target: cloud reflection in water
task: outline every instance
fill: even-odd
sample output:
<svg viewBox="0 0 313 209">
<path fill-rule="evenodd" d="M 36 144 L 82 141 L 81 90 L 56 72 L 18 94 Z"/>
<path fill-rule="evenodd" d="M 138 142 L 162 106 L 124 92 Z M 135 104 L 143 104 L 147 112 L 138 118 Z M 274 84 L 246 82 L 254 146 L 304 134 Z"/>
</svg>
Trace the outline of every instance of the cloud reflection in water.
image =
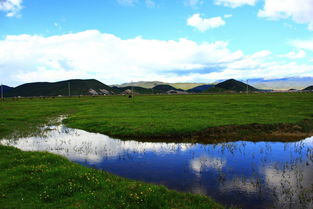
<svg viewBox="0 0 313 209">
<path fill-rule="evenodd" d="M 112 138 L 108 136 L 100 134 L 92 133 L 77 129 L 72 129 L 61 125 L 59 126 L 49 127 L 49 131 L 43 136 L 22 138 L 15 140 L 6 139 L 1 141 L 2 144 L 13 146 L 26 151 L 47 151 L 64 156 L 73 161 L 89 161 L 95 163 L 102 161 L 103 158 L 107 158 L 116 157 L 120 155 L 124 155 L 126 153 L 137 152 L 135 153 L 155 152 L 156 154 L 169 153 L 175 153 L 177 150 L 184 151 L 194 145 L 190 144 L 160 143 L 145 143 L 134 141 L 124 141 Z"/>
</svg>

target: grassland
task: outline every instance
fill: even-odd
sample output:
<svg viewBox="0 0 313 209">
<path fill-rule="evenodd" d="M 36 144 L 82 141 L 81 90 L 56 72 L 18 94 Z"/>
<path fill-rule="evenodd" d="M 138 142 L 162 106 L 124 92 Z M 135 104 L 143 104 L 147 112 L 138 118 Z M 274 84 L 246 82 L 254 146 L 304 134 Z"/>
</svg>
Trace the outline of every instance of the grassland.
<svg viewBox="0 0 313 209">
<path fill-rule="evenodd" d="M 203 208 L 213 209 L 224 208 L 216 203 L 212 199 L 203 196 L 177 192 L 169 190 L 164 187 L 130 180 L 115 176 L 106 172 L 84 167 L 69 161 L 62 157 L 47 153 L 31 152 L 23 152 L 11 147 L 0 146 L 0 208 L 10 209 L 11 208 L 25 208 L 29 209 L 40 208 L 111 208 L 134 208 Z"/>
<path fill-rule="evenodd" d="M 185 95 L 137 96 L 133 99 L 120 96 L 41 99 L 24 99 L 14 100 L 10 99 L 0 103 L 0 138 L 16 135 L 30 135 L 37 131 L 40 125 L 48 123 L 54 118 L 61 115 L 69 115 L 64 122 L 71 127 L 107 134 L 112 136 L 131 137 L 136 139 L 147 140 L 160 139 L 169 141 L 172 137 L 181 140 L 193 140 L 199 136 L 211 136 L 205 134 L 213 131 L 217 135 L 232 132 L 239 132 L 246 135 L 266 129 L 273 130 L 277 127 L 282 130 L 310 134 L 313 128 L 312 122 L 313 108 L 313 94 L 257 94 Z M 171 191 L 161 186 L 152 185 L 125 179 L 103 172 L 83 167 L 53 154 L 33 152 L 23 152 L 13 148 L 0 146 L 0 206 L 7 208 L 222 208 L 217 203 L 206 197 Z"/>
<path fill-rule="evenodd" d="M 178 139 L 193 140 L 198 138 L 200 142 L 214 136 L 211 132 L 222 135 L 239 132 L 243 137 L 251 133 L 258 134 L 253 129 L 257 128 L 258 132 L 269 131 L 279 135 L 279 133 L 296 132 L 303 137 L 300 133 L 311 134 L 313 127 L 312 121 L 313 111 L 313 93 L 282 93 L 280 94 L 231 94 L 209 95 L 173 95 L 151 96 L 137 96 L 133 99 L 121 96 L 42 99 L 23 99 L 16 101 L 6 101 L 0 103 L 0 137 L 6 136 L 18 130 L 26 134 L 34 131 L 33 128 L 46 122 L 50 119 L 62 114 L 67 114 L 68 118 L 64 122 L 67 126 L 105 134 L 116 137 L 149 140 L 157 139 L 166 140 Z M 278 130 L 278 124 L 282 125 Z"/>
</svg>

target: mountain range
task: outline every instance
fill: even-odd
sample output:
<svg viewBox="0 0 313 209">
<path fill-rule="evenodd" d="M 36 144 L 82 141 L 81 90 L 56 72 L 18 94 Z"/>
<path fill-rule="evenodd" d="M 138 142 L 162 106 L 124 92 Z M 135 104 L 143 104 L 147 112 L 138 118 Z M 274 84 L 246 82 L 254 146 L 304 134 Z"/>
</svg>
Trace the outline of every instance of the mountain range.
<svg viewBox="0 0 313 209">
<path fill-rule="evenodd" d="M 127 94 L 166 94 L 175 94 L 198 93 L 206 93 L 229 92 L 243 92 L 247 91 L 252 92 L 265 91 L 245 83 L 234 79 L 231 79 L 214 84 L 208 84 L 204 85 L 200 83 L 195 87 L 186 90 L 161 82 L 149 82 L 150 88 L 146 88 L 139 86 L 109 86 L 104 84 L 97 80 L 93 79 L 84 80 L 78 79 L 73 80 L 69 80 L 51 83 L 45 82 L 27 83 L 14 88 L 3 85 L 3 90 L 5 97 L 11 97 L 20 96 L 24 97 L 37 96 L 47 96 L 90 95 L 104 95 Z M 312 85 L 302 90 L 313 91 L 313 87 Z M 252 81 L 248 84 L 254 83 Z M 143 82 L 139 83 L 143 85 Z"/>
<path fill-rule="evenodd" d="M 56 82 L 55 83 L 43 82 L 29 83 L 21 85 L 6 92 L 6 96 L 10 97 L 11 96 L 21 96 L 25 97 L 30 96 L 54 96 L 63 95 L 61 96 L 70 95 L 93 95 L 110 94 L 114 94 L 111 87 L 108 86 L 94 79 L 83 80 L 79 79 L 74 79 L 76 80 L 71 80 Z"/>
<path fill-rule="evenodd" d="M 186 90 L 202 85 L 206 85 L 206 83 L 169 83 L 157 81 L 137 81 L 139 82 L 135 82 L 120 84 L 114 85 L 112 86 L 121 87 L 137 86 L 145 88 L 152 88 L 159 85 L 169 85 L 175 88 L 179 89 Z"/>
<path fill-rule="evenodd" d="M 250 79 L 249 78 L 248 83 L 259 89 L 267 89 L 282 90 L 295 89 L 299 89 L 297 90 L 303 89 L 311 85 L 313 85 L 313 77 L 288 77 L 290 78 L 272 79 L 262 79 L 264 78 L 256 79 Z"/>
<path fill-rule="evenodd" d="M 293 89 L 298 89 L 298 90 L 306 88 L 308 86 L 313 85 L 313 77 L 287 77 L 289 78 L 269 79 L 259 78 L 246 80 L 241 82 L 247 83 L 247 82 L 252 86 L 253 86 L 258 89 L 286 90 Z M 119 85 L 114 85 L 118 87 L 133 86 L 138 86 L 146 88 L 152 88 L 157 85 L 163 85 L 165 84 L 170 85 L 176 88 L 187 90 L 200 86 L 210 85 L 214 85 L 218 83 L 225 81 L 223 80 L 218 80 L 218 81 L 211 83 L 168 83 L 157 81 L 142 81 L 130 83 L 126 83 Z"/>
</svg>

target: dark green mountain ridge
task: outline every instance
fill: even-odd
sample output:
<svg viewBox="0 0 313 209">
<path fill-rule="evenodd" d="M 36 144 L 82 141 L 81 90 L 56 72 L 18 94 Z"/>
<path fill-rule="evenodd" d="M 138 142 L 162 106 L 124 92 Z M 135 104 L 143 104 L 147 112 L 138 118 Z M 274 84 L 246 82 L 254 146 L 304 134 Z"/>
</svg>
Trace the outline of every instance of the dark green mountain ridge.
<svg viewBox="0 0 313 209">
<path fill-rule="evenodd" d="M 238 81 L 234 79 L 229 79 L 214 86 L 221 89 L 224 89 L 228 91 L 234 91 L 239 92 L 246 91 L 248 87 L 249 92 L 250 91 L 259 91 L 259 90 L 252 86 L 246 84 L 242 82 Z"/>
<path fill-rule="evenodd" d="M 13 89 L 15 88 L 5 85 L 2 85 L 3 94 L 4 93 L 6 93 L 12 90 Z"/>
<path fill-rule="evenodd" d="M 304 89 L 302 90 L 307 91 L 313 91 L 313 85 L 308 87 L 307 87 Z"/>
<path fill-rule="evenodd" d="M 43 82 L 29 83 L 21 85 L 9 91 L 6 96 L 21 96 L 25 97 L 30 96 L 59 96 L 57 95 L 68 96 L 69 94 L 69 88 L 70 90 L 70 95 L 95 95 L 114 94 L 112 88 L 94 79 L 83 80 L 79 79 L 75 79 L 73 80 L 69 80 L 52 83 L 48 82 Z"/>
<path fill-rule="evenodd" d="M 85 95 L 99 95 L 122 94 L 129 94 L 133 90 L 135 94 L 155 94 L 178 93 L 187 93 L 183 90 L 166 84 L 157 85 L 152 88 L 145 88 L 137 86 L 116 87 L 116 86 L 111 87 L 100 82 L 100 81 L 93 79 L 81 80 L 83 79 L 75 79 L 69 80 L 56 82 L 52 83 L 48 82 L 41 82 L 29 83 L 21 85 L 15 88 L 9 88 L 5 93 L 5 97 L 11 97 L 20 96 L 24 97 L 37 96 L 68 96 L 70 92 L 70 96 Z M 193 93 L 213 93 L 233 91 L 234 92 L 239 92 L 246 91 L 248 86 L 248 91 L 259 91 L 254 87 L 233 79 L 229 79 L 216 85 L 200 85 L 195 88 L 195 91 L 190 90 L 186 92 Z"/>
<path fill-rule="evenodd" d="M 174 91 L 183 91 L 185 90 L 174 88 L 173 86 L 169 85 L 158 85 L 152 88 L 152 89 L 165 92 L 173 90 Z"/>
</svg>

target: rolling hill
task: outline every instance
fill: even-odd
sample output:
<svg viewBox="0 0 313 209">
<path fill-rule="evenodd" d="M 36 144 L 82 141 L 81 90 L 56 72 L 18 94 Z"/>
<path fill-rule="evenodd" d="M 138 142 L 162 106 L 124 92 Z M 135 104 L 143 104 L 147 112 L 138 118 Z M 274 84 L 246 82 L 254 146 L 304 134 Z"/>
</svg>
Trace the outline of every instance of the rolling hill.
<svg viewBox="0 0 313 209">
<path fill-rule="evenodd" d="M 187 91 L 191 93 L 200 93 L 205 91 L 209 89 L 210 88 L 214 87 L 216 85 L 201 85 L 196 87 L 195 87 L 188 90 Z"/>
<path fill-rule="evenodd" d="M 168 85 L 170 85 L 174 87 L 175 88 L 184 90 L 188 90 L 196 87 L 202 85 L 208 85 L 205 83 L 168 83 Z"/>
<path fill-rule="evenodd" d="M 175 91 L 183 91 L 183 90 L 172 87 L 174 86 L 168 85 L 158 85 L 154 87 L 151 89 L 156 90 L 162 92 L 167 92 L 172 90 Z"/>
<path fill-rule="evenodd" d="M 167 85 L 161 84 L 163 85 L 158 85 L 152 88 L 145 88 L 137 86 L 118 87 L 114 86 L 112 88 L 115 93 L 120 94 L 130 94 L 132 90 L 133 90 L 135 94 L 160 94 L 169 93 L 169 91 L 185 92 L 183 90 L 179 89 L 177 89 L 169 85 Z"/>
<path fill-rule="evenodd" d="M 83 80 L 79 79 L 74 79 L 76 80 L 71 80 L 56 82 L 55 83 L 43 82 L 29 83 L 21 85 L 9 91 L 6 96 L 21 96 L 25 97 L 30 96 L 59 96 L 57 95 L 68 96 L 69 94 L 69 85 L 70 87 L 70 95 L 105 95 L 114 93 L 112 88 L 94 79 Z"/>
<path fill-rule="evenodd" d="M 118 85 L 113 85 L 120 88 L 123 87 L 132 86 L 136 86 L 146 88 L 152 88 L 158 85 L 169 85 L 177 89 L 187 90 L 201 85 L 207 85 L 204 83 L 169 83 L 158 81 L 140 81 L 138 82 L 126 83 Z"/>
<path fill-rule="evenodd" d="M 136 86 L 132 86 L 120 87 L 113 86 L 112 88 L 114 92 L 114 93 L 119 94 L 127 94 L 131 93 L 132 88 L 135 94 L 147 94 L 160 93 L 158 92 L 157 92 L 150 88 L 145 88 Z"/>
<path fill-rule="evenodd" d="M 201 85 L 194 88 L 188 90 L 189 93 L 214 93 L 231 91 L 238 92 L 246 91 L 247 89 L 247 84 L 244 83 L 236 80 L 234 79 L 231 79 L 224 81 L 215 85 Z M 248 85 L 248 90 L 251 91 L 259 91 L 259 90 L 252 86 Z"/>
<path fill-rule="evenodd" d="M 234 91 L 238 92 L 247 90 L 247 85 L 239 81 L 233 79 L 227 80 L 216 85 L 200 85 L 191 89 L 187 91 L 174 87 L 170 85 L 166 84 L 157 85 L 152 88 L 145 88 L 137 86 L 127 86 L 123 87 L 115 86 L 111 87 L 104 84 L 97 80 L 93 79 L 84 80 L 79 79 L 69 80 L 51 83 L 47 82 L 43 82 L 29 83 L 21 85 L 15 88 L 4 86 L 5 97 L 23 96 L 21 97 L 40 96 L 68 96 L 70 91 L 70 96 L 85 95 L 99 95 L 122 94 L 127 94 L 131 93 L 132 88 L 135 94 L 147 94 L 172 93 L 176 94 L 197 93 L 215 93 L 229 91 Z M 259 90 L 249 85 L 248 86 L 249 91 L 257 91 Z M 305 90 L 310 90 L 309 87 Z"/>
<path fill-rule="evenodd" d="M 7 85 L 2 85 L 3 93 L 6 93 L 12 90 L 13 88 L 14 87 L 5 86 Z"/>
<path fill-rule="evenodd" d="M 221 89 L 224 89 L 228 91 L 237 91 L 235 92 L 245 91 L 247 90 L 247 86 L 249 91 L 260 91 L 252 86 L 246 84 L 242 82 L 238 81 L 234 79 L 229 79 L 214 86 Z"/>
<path fill-rule="evenodd" d="M 313 91 L 313 85 L 308 87 L 307 87 L 304 89 L 302 90 L 307 91 Z"/>
<path fill-rule="evenodd" d="M 184 90 L 177 89 L 169 85 L 158 85 L 153 88 L 146 88 L 135 86 L 117 87 L 115 86 L 111 87 L 104 84 L 94 79 L 83 80 L 79 79 L 69 80 L 52 83 L 48 82 L 44 82 L 28 83 L 21 85 L 15 88 L 10 88 L 10 90 L 6 92 L 5 97 L 14 97 L 19 96 L 23 97 L 40 96 L 69 96 L 69 88 L 71 96 L 85 95 L 98 95 L 121 94 L 129 94 L 133 88 L 134 94 L 147 94 L 166 93 L 171 90 L 178 91 L 182 91 Z"/>
<path fill-rule="evenodd" d="M 116 87 L 120 88 L 129 87 L 133 86 L 140 87 L 148 89 L 150 88 L 150 89 L 158 85 L 168 84 L 163 82 L 157 81 L 139 81 L 137 82 L 125 83 L 118 85 L 113 85 Z"/>
</svg>

